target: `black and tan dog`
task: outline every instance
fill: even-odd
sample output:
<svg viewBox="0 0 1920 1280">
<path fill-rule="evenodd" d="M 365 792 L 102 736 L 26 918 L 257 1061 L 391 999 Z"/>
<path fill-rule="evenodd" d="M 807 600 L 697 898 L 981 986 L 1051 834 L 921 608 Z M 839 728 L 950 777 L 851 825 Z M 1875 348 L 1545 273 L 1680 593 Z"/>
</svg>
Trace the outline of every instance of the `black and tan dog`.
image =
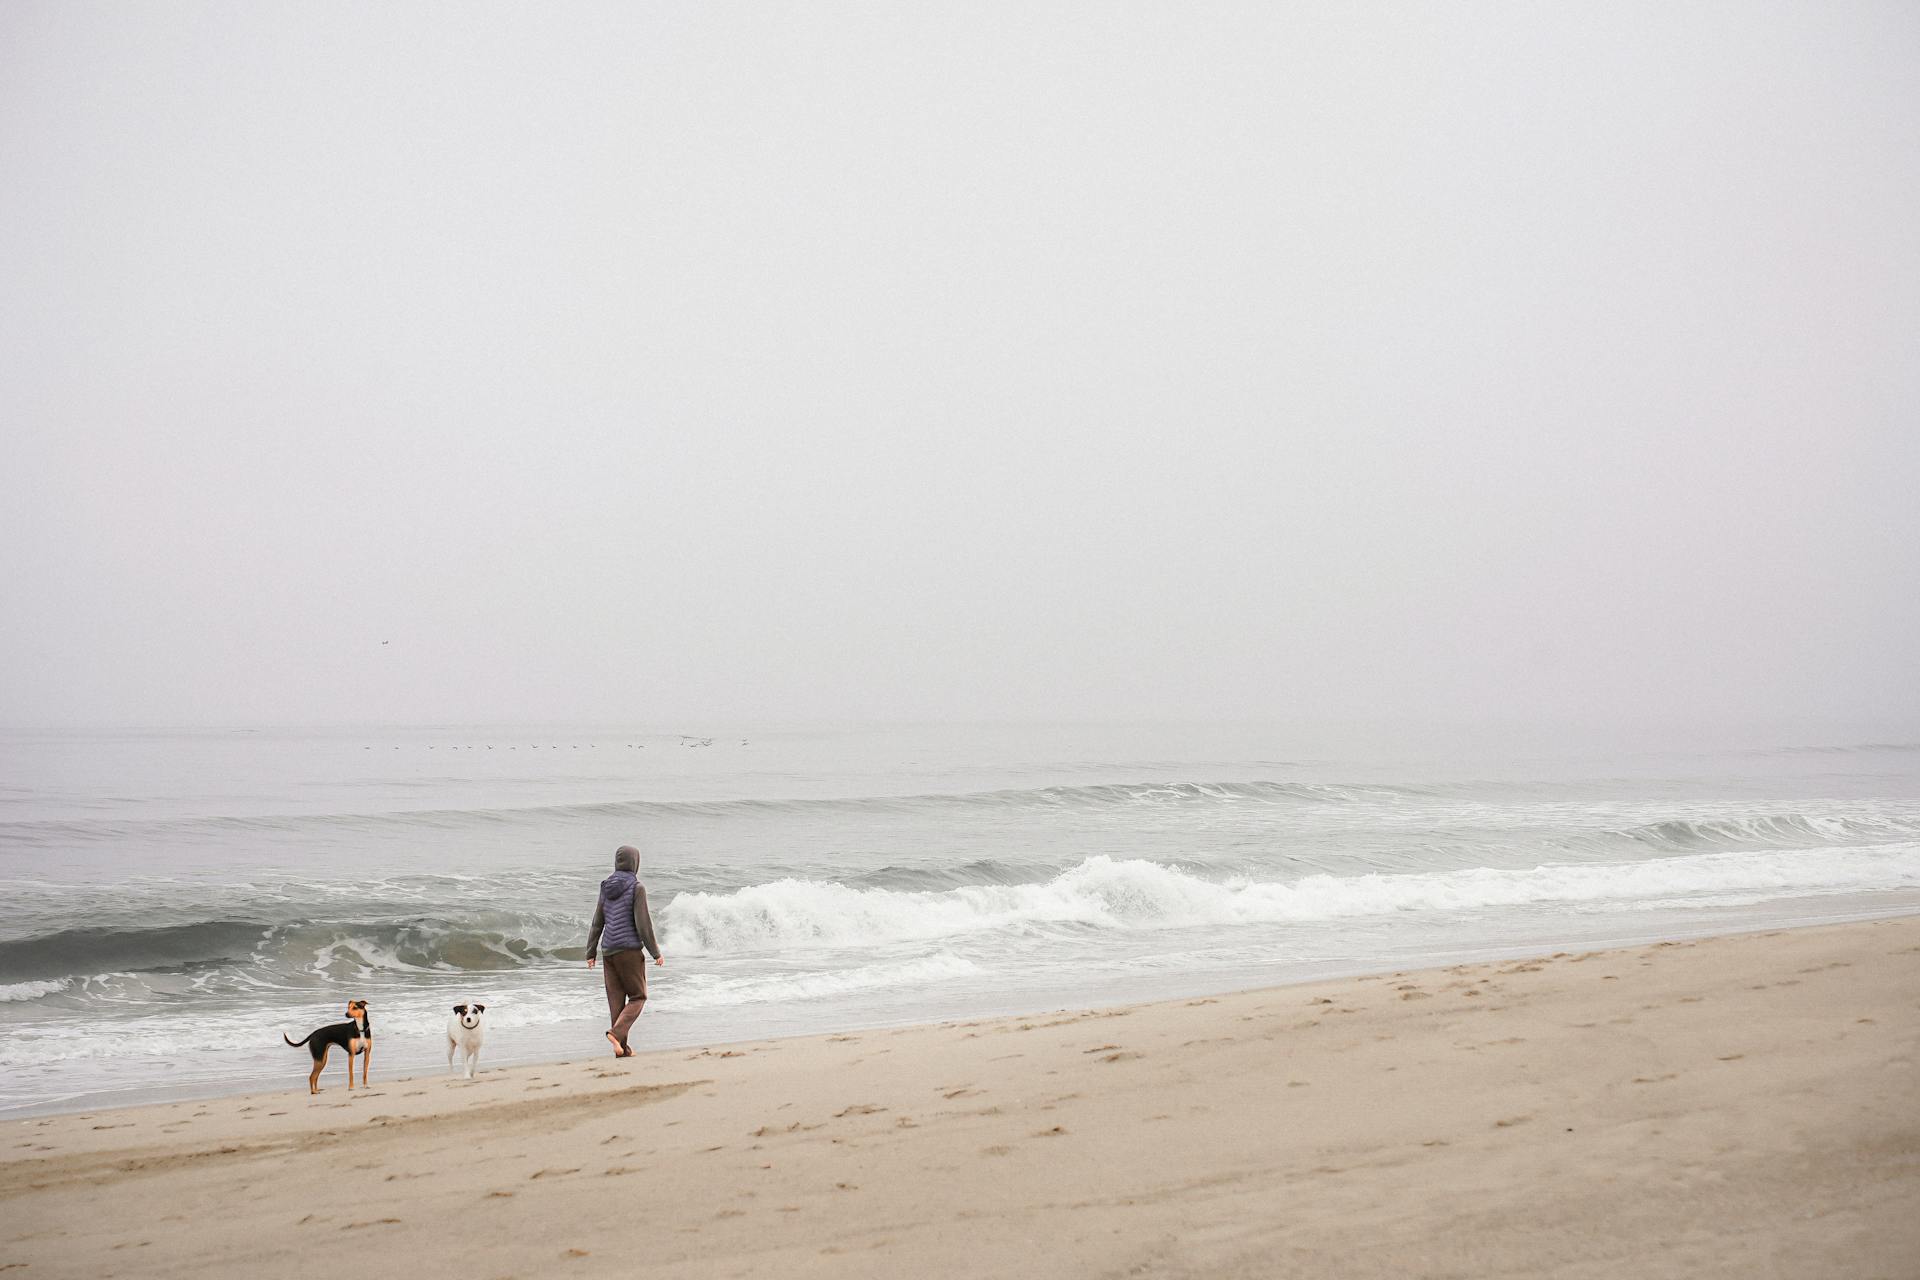
<svg viewBox="0 0 1920 1280">
<path fill-rule="evenodd" d="M 331 1049 L 337 1045 L 344 1051 L 347 1070 L 347 1088 L 353 1089 L 353 1060 L 356 1055 L 362 1055 L 361 1086 L 366 1088 L 372 1037 L 366 1001 L 354 999 L 347 1004 L 348 1021 L 320 1027 L 297 1043 L 283 1034 L 283 1040 L 292 1047 L 308 1046 L 314 1063 L 309 1082 L 311 1095 L 319 1092 L 318 1081 Z"/>
</svg>

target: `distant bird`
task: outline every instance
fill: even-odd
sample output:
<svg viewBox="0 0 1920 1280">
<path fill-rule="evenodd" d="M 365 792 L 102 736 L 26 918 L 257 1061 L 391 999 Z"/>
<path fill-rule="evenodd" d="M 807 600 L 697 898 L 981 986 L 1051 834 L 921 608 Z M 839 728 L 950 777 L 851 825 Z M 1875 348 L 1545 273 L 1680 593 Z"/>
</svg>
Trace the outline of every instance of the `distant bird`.
<svg viewBox="0 0 1920 1280">
<path fill-rule="evenodd" d="M 390 644 L 390 640 L 382 640 L 381 643 L 382 645 L 386 645 Z"/>
</svg>

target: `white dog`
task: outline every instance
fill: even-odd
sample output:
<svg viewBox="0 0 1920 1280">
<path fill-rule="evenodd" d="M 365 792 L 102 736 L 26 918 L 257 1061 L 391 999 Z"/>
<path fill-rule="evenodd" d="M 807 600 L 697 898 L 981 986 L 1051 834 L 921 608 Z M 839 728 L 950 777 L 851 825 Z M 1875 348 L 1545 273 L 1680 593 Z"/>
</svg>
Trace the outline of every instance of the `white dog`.
<svg viewBox="0 0 1920 1280">
<path fill-rule="evenodd" d="M 452 1069 L 456 1052 L 464 1053 L 465 1076 L 469 1079 L 473 1078 L 478 1057 L 484 1041 L 485 1031 L 483 1020 L 486 1005 L 477 1003 L 455 1005 L 447 1024 L 448 1064 Z"/>
</svg>

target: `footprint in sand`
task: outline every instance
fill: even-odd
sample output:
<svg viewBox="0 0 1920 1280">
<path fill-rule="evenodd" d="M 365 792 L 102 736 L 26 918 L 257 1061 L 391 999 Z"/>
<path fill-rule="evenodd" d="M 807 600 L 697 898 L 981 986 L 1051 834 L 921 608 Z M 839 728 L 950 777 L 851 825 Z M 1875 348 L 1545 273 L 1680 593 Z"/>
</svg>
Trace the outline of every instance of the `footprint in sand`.
<svg viewBox="0 0 1920 1280">
<path fill-rule="evenodd" d="M 1085 1054 L 1092 1054 L 1110 1051 L 1118 1049 L 1120 1046 L 1113 1044 L 1106 1044 L 1081 1051 Z"/>
<path fill-rule="evenodd" d="M 483 1198 L 491 1199 L 494 1198 L 512 1198 L 516 1193 L 511 1190 L 491 1190 Z"/>
<path fill-rule="evenodd" d="M 543 1168 L 528 1176 L 530 1180 L 536 1180 L 541 1178 L 566 1176 L 580 1172 L 578 1167 L 564 1169 L 556 1168 Z"/>
<path fill-rule="evenodd" d="M 1005 1145 L 991 1145 L 980 1149 L 980 1154 L 986 1156 L 1005 1156 L 1011 1154 L 1012 1148 Z"/>
<path fill-rule="evenodd" d="M 844 1118 L 850 1116 L 872 1114 L 885 1111 L 887 1108 L 869 1104 L 854 1104 L 835 1114 L 835 1118 Z"/>
<path fill-rule="evenodd" d="M 393 1217 L 388 1217 L 377 1219 L 347 1224 L 341 1230 L 352 1230 L 384 1225 L 402 1225 L 401 1220 Z"/>
<path fill-rule="evenodd" d="M 1531 1115 L 1523 1115 L 1496 1120 L 1494 1127 L 1500 1128 L 1513 1127 L 1532 1121 Z"/>
</svg>

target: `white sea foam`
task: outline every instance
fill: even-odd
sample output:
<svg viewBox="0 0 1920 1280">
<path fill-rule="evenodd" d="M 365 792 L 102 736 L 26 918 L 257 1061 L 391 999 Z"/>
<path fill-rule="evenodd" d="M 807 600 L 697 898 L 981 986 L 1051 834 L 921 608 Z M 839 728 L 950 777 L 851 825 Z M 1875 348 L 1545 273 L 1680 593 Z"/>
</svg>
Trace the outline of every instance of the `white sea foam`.
<svg viewBox="0 0 1920 1280">
<path fill-rule="evenodd" d="M 500 993 L 486 987 L 407 994 L 379 992 L 374 1002 L 382 1010 L 375 1029 L 388 1045 L 384 1060 L 396 1051 L 415 1056 L 445 1044 L 441 1034 L 452 1002 L 477 997 L 489 1004 L 490 1044 L 496 1052 L 521 1050 L 549 1026 L 591 1020 L 602 1009 L 597 982 L 585 992 L 577 985 L 552 986 L 521 984 Z M 774 1002 L 795 1002 L 935 985 L 981 972 L 974 962 L 946 953 L 839 969 L 727 978 L 692 976 L 662 1004 L 676 1011 L 711 1011 Z M 282 1052 L 276 1030 L 299 1036 L 310 1026 L 311 1007 L 293 1011 L 228 1010 L 199 1016 L 188 1026 L 172 1013 L 126 1017 L 115 1022 L 119 1061 L 213 1054 L 260 1061 L 269 1066 L 305 1058 Z M 82 1021 L 33 1027 L 0 1043 L 0 1068 L 44 1066 L 85 1060 L 99 1053 L 99 1029 Z M 0 986 L 0 993 L 27 986 L 59 987 L 58 983 Z"/>
<path fill-rule="evenodd" d="M 978 974 L 980 966 L 962 957 L 942 953 L 909 961 L 862 966 L 843 971 L 789 973 L 722 980 L 675 995 L 675 1009 L 706 1009 L 772 1001 L 803 1000 L 930 984 Z"/>
<path fill-rule="evenodd" d="M 69 986 L 69 979 L 46 981 L 29 981 L 7 984 L 0 984 L 0 1003 L 28 1001 L 59 992 Z"/>
<path fill-rule="evenodd" d="M 1527 870 L 1476 868 L 1434 873 L 1307 876 L 1290 882 L 1214 881 L 1159 863 L 1094 856 L 1045 883 L 975 886 L 916 892 L 850 887 L 833 882 L 783 879 L 730 893 L 683 893 L 663 909 L 664 926 L 677 952 L 716 954 L 790 948 L 859 946 L 963 936 L 1024 925 L 1069 925 L 1132 930 L 1202 925 L 1303 922 L 1416 911 L 1458 911 L 1552 903 L 1642 905 L 1674 898 L 1701 901 L 1920 887 L 1920 842 L 1862 848 L 1704 854 L 1636 863 L 1543 865 Z"/>
</svg>

